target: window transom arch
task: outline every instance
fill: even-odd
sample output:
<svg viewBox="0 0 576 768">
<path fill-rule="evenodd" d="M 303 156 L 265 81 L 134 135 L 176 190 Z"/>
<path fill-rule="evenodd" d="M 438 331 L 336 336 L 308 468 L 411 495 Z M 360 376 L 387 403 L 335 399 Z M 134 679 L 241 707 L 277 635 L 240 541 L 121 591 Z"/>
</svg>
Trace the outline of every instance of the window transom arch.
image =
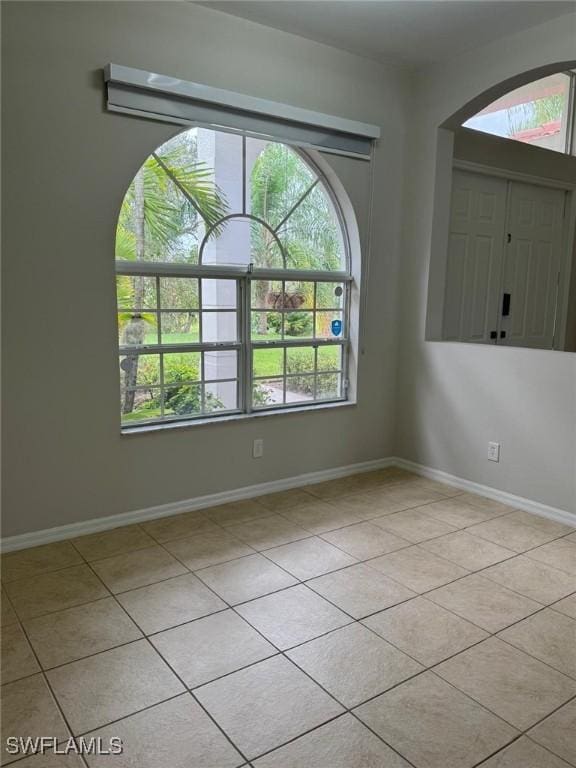
<svg viewBox="0 0 576 768">
<path fill-rule="evenodd" d="M 250 240 L 257 239 L 257 230 L 261 228 L 269 237 L 264 236 L 264 240 L 268 239 L 267 252 L 275 252 L 273 261 L 282 260 L 277 266 L 285 269 L 287 265 L 286 251 L 275 229 L 265 221 L 257 216 L 251 214 L 237 213 L 228 215 L 223 217 L 213 224 L 209 226 L 200 244 L 198 259 L 200 265 L 209 261 L 202 262 L 206 246 L 210 246 L 212 237 L 217 242 L 216 231 L 221 228 L 231 228 L 235 223 L 245 227 L 250 236 Z M 251 259 L 248 263 L 253 264 L 255 263 L 251 260 L 253 256 L 251 248 L 246 255 Z M 262 231 L 259 236 L 262 237 Z"/>
<path fill-rule="evenodd" d="M 306 153 L 278 142 L 203 128 L 194 128 L 179 134 L 154 151 L 146 160 L 130 184 L 120 211 L 116 236 L 116 259 L 122 428 L 159 423 L 203 419 L 347 400 L 350 296 L 351 275 L 348 236 L 336 197 L 320 169 Z"/>
<path fill-rule="evenodd" d="M 537 79 L 532 80 L 503 94 L 483 107 L 479 112 L 471 116 L 462 123 L 463 127 L 566 154 L 576 154 L 576 70 L 561 70 Z"/>
</svg>

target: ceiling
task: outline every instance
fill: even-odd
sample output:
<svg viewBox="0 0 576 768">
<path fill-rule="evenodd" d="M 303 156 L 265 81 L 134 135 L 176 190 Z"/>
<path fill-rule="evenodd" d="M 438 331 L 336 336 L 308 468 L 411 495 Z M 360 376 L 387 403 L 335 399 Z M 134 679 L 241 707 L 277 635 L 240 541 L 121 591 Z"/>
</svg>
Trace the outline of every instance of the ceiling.
<svg viewBox="0 0 576 768">
<path fill-rule="evenodd" d="M 414 68 L 448 59 L 494 40 L 553 19 L 576 9 L 576 1 L 536 0 L 381 0 L 231 0 L 212 0 L 202 5 L 345 50 L 380 62 Z"/>
</svg>

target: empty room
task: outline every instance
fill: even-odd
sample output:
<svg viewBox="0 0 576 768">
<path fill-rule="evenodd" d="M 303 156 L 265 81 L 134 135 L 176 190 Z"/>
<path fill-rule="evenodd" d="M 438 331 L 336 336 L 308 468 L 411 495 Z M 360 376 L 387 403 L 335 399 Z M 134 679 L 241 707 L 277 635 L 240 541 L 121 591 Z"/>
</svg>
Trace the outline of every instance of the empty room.
<svg viewBox="0 0 576 768">
<path fill-rule="evenodd" d="M 2 0 L 2 436 L 0 765 L 18 768 L 576 768 L 576 2 L 572 0 L 129 0 Z"/>
</svg>

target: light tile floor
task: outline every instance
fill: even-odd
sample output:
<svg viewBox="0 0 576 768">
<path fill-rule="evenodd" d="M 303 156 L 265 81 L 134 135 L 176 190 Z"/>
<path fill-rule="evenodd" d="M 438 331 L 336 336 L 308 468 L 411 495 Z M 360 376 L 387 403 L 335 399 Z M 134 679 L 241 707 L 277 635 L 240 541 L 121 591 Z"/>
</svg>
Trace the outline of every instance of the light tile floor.
<svg viewBox="0 0 576 768">
<path fill-rule="evenodd" d="M 573 528 L 391 468 L 105 532 L 6 555 L 2 563 L 2 763 L 31 768 L 425 768 L 576 768 L 576 534 Z M 122 738 L 125 751 L 120 756 L 13 756 L 4 751 L 6 736 L 54 736 L 64 745 L 70 737 Z"/>
</svg>

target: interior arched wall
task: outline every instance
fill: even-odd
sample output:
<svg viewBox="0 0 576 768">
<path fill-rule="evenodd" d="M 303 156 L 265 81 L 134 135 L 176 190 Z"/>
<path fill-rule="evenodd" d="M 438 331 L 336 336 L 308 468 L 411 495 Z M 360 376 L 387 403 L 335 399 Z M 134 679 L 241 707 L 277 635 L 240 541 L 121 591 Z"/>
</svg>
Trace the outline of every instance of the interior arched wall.
<svg viewBox="0 0 576 768">
<path fill-rule="evenodd" d="M 576 354 L 492 346 L 425 341 L 428 274 L 431 249 L 438 234 L 433 224 L 437 187 L 445 184 L 450 168 L 452 115 L 461 120 L 498 95 L 504 82 L 506 91 L 527 80 L 557 69 L 560 62 L 572 62 L 576 54 L 576 16 L 575 12 L 420 72 L 415 78 L 405 173 L 400 325 L 398 450 L 402 457 L 480 483 L 576 513 Z M 487 443 L 492 440 L 502 443 L 501 463 L 486 461 Z"/>
<path fill-rule="evenodd" d="M 558 60 L 544 64 L 533 69 L 523 71 L 493 85 L 483 92 L 475 96 L 449 116 L 442 124 L 442 128 L 456 129 L 487 106 L 502 96 L 524 85 L 556 73 L 571 70 L 576 66 L 576 60 L 572 59 L 566 60 Z"/>
</svg>

